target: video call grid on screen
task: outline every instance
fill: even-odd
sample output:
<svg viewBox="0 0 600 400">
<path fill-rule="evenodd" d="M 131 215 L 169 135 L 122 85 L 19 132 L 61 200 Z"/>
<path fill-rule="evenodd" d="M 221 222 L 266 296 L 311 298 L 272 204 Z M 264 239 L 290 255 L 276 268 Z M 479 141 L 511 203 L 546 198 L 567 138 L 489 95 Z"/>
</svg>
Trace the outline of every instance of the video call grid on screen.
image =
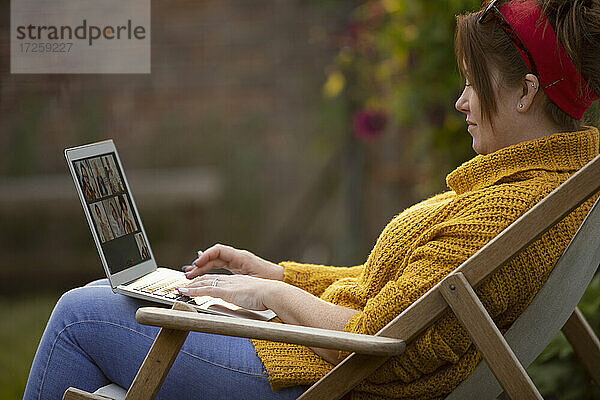
<svg viewBox="0 0 600 400">
<path fill-rule="evenodd" d="M 123 182 L 123 177 L 115 158 L 115 153 L 111 152 L 73 161 L 73 166 L 90 215 L 94 223 L 95 230 L 110 271 L 112 273 L 116 273 L 150 259 L 150 254 L 143 234 L 139 228 L 139 220 L 131 205 L 130 197 Z"/>
</svg>

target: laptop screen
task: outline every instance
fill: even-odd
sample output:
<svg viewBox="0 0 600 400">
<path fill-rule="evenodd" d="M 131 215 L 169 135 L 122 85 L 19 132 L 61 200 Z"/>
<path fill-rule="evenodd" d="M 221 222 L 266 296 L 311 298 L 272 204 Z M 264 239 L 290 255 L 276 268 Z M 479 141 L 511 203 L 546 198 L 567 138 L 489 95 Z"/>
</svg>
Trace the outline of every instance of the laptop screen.
<svg viewBox="0 0 600 400">
<path fill-rule="evenodd" d="M 140 228 L 139 219 L 132 206 L 131 199 L 123 180 L 123 175 L 115 158 L 115 153 L 111 152 L 73 161 L 73 166 L 77 176 L 77 180 L 84 197 L 85 203 L 92 218 L 94 227 L 111 274 L 119 272 L 136 265 L 151 258 L 149 249 Z"/>
</svg>

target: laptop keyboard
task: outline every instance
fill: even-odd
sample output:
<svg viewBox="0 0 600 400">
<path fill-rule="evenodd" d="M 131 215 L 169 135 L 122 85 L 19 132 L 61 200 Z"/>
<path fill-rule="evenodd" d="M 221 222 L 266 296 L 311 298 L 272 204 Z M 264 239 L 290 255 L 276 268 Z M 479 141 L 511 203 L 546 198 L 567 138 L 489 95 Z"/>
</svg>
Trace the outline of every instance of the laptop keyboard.
<svg viewBox="0 0 600 400">
<path fill-rule="evenodd" d="M 229 303 L 222 299 L 209 296 L 198 296 L 192 297 L 179 294 L 176 288 L 185 286 L 191 282 L 189 281 L 182 272 L 166 268 L 158 268 L 152 272 L 124 286 L 128 289 L 149 295 L 161 297 L 171 300 L 168 302 L 177 301 L 184 302 L 194 306 L 199 310 L 203 310 L 217 313 L 223 315 L 236 315 L 254 319 L 265 320 L 270 320 L 276 315 L 272 310 L 262 311 L 245 310 L 235 304 Z"/>
<path fill-rule="evenodd" d="M 191 281 L 177 277 L 173 277 L 172 274 L 167 274 L 172 276 L 157 277 L 148 280 L 149 276 L 145 276 L 141 278 L 129 285 L 130 288 L 141 292 L 158 296 L 177 301 L 185 302 L 191 304 L 197 304 L 194 298 L 184 295 L 179 294 L 176 289 L 186 285 Z M 156 273 L 160 273 L 158 270 Z"/>
</svg>

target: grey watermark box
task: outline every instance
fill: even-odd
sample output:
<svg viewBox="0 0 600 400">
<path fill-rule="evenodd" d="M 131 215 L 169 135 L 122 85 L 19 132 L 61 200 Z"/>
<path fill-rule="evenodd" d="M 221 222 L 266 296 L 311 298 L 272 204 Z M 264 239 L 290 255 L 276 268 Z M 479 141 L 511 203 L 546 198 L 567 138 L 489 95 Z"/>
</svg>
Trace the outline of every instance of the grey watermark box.
<svg viewBox="0 0 600 400">
<path fill-rule="evenodd" d="M 11 0 L 11 73 L 150 73 L 150 0 Z"/>
</svg>

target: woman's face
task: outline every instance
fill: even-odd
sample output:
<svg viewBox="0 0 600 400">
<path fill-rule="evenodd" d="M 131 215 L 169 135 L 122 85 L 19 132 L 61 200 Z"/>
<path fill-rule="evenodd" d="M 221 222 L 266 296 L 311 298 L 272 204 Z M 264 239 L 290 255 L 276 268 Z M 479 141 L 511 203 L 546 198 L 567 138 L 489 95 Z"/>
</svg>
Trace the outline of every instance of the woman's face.
<svg viewBox="0 0 600 400">
<path fill-rule="evenodd" d="M 455 104 L 456 109 L 465 114 L 468 125 L 467 129 L 473 140 L 472 148 L 479 154 L 489 154 L 514 143 L 515 135 L 518 131 L 515 121 L 516 115 L 515 107 L 519 105 L 515 104 L 514 94 L 514 90 L 510 89 L 499 88 L 496 79 L 492 79 L 494 94 L 496 96 L 497 112 L 492 118 L 493 120 L 494 129 L 492 129 L 492 125 L 488 119 L 484 121 L 479 98 L 473 87 L 468 80 L 465 84 L 465 88 Z"/>
</svg>

